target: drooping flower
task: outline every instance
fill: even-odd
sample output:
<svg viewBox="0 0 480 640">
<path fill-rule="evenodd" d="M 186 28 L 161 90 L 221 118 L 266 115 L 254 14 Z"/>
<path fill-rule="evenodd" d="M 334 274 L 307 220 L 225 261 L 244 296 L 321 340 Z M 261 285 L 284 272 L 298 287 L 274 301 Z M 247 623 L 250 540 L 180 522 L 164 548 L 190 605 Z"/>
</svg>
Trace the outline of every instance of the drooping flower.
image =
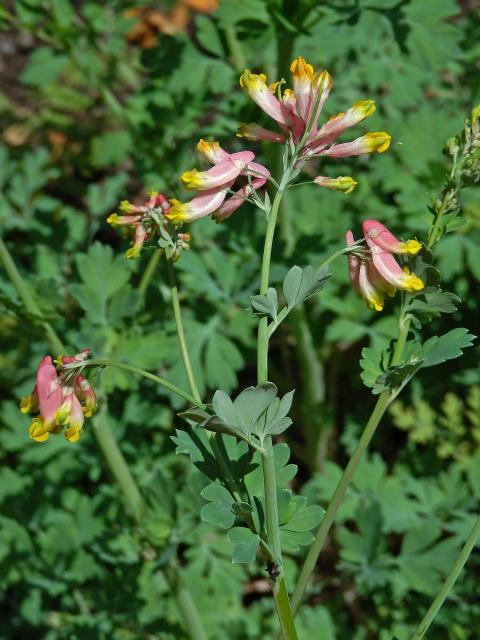
<svg viewBox="0 0 480 640">
<path fill-rule="evenodd" d="M 22 399 L 20 403 L 20 412 L 38 414 L 32 420 L 29 430 L 30 437 L 38 442 L 42 442 L 48 439 L 50 433 L 57 434 L 64 430 L 64 435 L 69 442 L 74 442 L 78 440 L 81 434 L 85 417 L 90 417 L 96 406 L 96 394 L 88 381 L 81 373 L 81 369 L 69 369 L 64 366 L 77 362 L 80 366 L 88 358 L 89 350 L 85 349 L 81 352 L 73 356 L 60 356 L 56 361 L 56 367 L 50 355 L 45 356 L 41 361 L 37 369 L 35 388 L 30 395 Z"/>
<path fill-rule="evenodd" d="M 151 192 L 148 199 L 142 205 L 135 205 L 125 200 L 120 203 L 120 211 L 126 215 L 111 214 L 107 219 L 108 223 L 115 227 L 120 226 L 125 226 L 129 232 L 133 234 L 133 240 L 131 246 L 125 253 L 127 258 L 137 258 L 142 250 L 145 240 L 158 234 L 158 226 L 170 206 L 167 199 L 164 195 L 157 192 Z"/>
<path fill-rule="evenodd" d="M 186 234 L 177 234 L 169 223 L 167 216 L 171 206 L 167 198 L 162 194 L 154 191 L 149 193 L 149 197 L 142 205 L 136 205 L 124 200 L 120 205 L 120 210 L 127 215 L 111 214 L 106 221 L 113 226 L 122 226 L 126 228 L 128 234 L 133 237 L 131 245 L 125 254 L 127 258 L 138 258 L 145 242 L 154 238 L 158 238 L 159 245 L 166 251 L 168 260 L 176 260 L 182 251 L 189 248 L 190 235 Z"/>
<path fill-rule="evenodd" d="M 254 74 L 247 70 L 241 75 L 240 84 L 263 111 L 269 115 L 281 129 L 280 133 L 265 128 L 253 123 L 240 125 L 237 135 L 252 140 L 263 140 L 283 144 L 289 139 L 296 146 L 300 160 L 305 161 L 314 157 L 325 156 L 341 158 L 366 154 L 374 152 L 382 153 L 390 147 L 391 136 L 385 132 L 368 133 L 350 142 L 335 144 L 336 139 L 349 128 L 361 122 L 375 112 L 374 100 L 363 100 L 355 102 L 347 111 L 334 115 L 323 125 L 319 126 L 320 115 L 333 85 L 332 79 L 328 71 L 316 71 L 303 57 L 298 57 L 292 63 L 290 69 L 293 76 L 293 90 L 288 88 L 281 92 L 279 83 L 268 86 L 266 76 L 262 74 Z M 315 180 L 316 184 L 332 188 L 320 175 L 319 180 Z M 349 193 L 354 187 L 356 182 L 351 189 L 342 191 Z"/>
<path fill-rule="evenodd" d="M 197 189 L 200 193 L 189 202 L 183 203 L 176 199 L 169 200 L 172 206 L 166 214 L 167 219 L 177 225 L 196 220 L 211 214 L 216 220 L 220 221 L 230 216 L 251 195 L 253 191 L 262 187 L 270 176 L 268 169 L 254 161 L 255 155 L 249 151 L 244 151 L 233 153 L 226 152 L 216 141 L 208 142 L 201 139 L 197 146 L 198 151 L 213 167 L 206 171 L 191 170 L 184 173 L 181 178 L 185 189 Z M 238 179 L 243 179 L 244 184 L 236 191 L 231 191 Z M 230 193 L 231 197 L 227 198 Z"/>
<path fill-rule="evenodd" d="M 416 240 L 409 240 L 405 242 L 398 241 L 385 226 L 376 220 L 367 220 L 362 224 L 367 247 L 357 253 L 348 253 L 349 277 L 354 287 L 367 302 L 368 306 L 380 312 L 383 308 L 385 295 L 394 296 L 396 289 L 414 293 L 424 288 L 424 283 L 415 273 L 411 273 L 406 266 L 402 268 L 395 259 L 393 253 L 412 256 L 417 254 L 423 245 Z M 346 245 L 351 246 L 355 244 L 353 233 L 349 230 L 346 234 Z"/>
</svg>

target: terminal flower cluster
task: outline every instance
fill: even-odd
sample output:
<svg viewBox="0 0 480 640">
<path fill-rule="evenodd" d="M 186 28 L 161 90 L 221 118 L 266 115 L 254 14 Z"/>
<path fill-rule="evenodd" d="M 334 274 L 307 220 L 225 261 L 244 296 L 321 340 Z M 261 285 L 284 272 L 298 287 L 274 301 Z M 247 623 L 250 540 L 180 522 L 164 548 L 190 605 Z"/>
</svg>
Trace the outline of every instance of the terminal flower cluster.
<svg viewBox="0 0 480 640">
<path fill-rule="evenodd" d="M 263 111 L 273 119 L 280 129 L 280 133 L 254 124 L 241 124 L 237 135 L 252 140 L 263 140 L 284 144 L 290 140 L 299 150 L 300 159 L 307 160 L 319 156 L 338 158 L 343 158 L 376 152 L 381 154 L 389 148 L 392 136 L 385 132 L 371 132 L 363 135 L 350 142 L 337 143 L 338 137 L 351 127 L 361 122 L 373 114 L 376 108 L 373 100 L 363 100 L 355 102 L 347 111 L 336 114 L 323 124 L 319 124 L 321 112 L 333 86 L 332 78 L 327 70 L 317 71 L 302 57 L 298 57 L 292 63 L 290 69 L 293 76 L 293 89 L 288 88 L 281 92 L 282 81 L 268 85 L 266 76 L 246 70 L 241 77 L 240 84 Z M 321 186 L 345 192 L 351 191 L 357 183 L 347 175 L 334 178 L 320 176 L 314 181 Z"/>
<path fill-rule="evenodd" d="M 41 361 L 37 369 L 35 386 L 31 394 L 21 399 L 20 408 L 22 413 L 35 413 L 29 428 L 29 434 L 32 439 L 38 442 L 42 442 L 48 439 L 49 434 L 58 434 L 63 431 L 66 438 L 70 443 L 78 440 L 82 432 L 85 417 L 90 417 L 96 405 L 96 395 L 91 385 L 81 372 L 81 364 L 85 362 L 89 355 L 89 350 L 85 349 L 81 352 L 73 356 L 58 356 L 55 365 L 50 355 L 45 356 Z M 79 364 L 79 368 L 71 369 L 65 365 Z"/>
<path fill-rule="evenodd" d="M 406 265 L 402 268 L 393 255 L 415 256 L 422 247 L 421 243 L 413 239 L 401 243 L 381 222 L 374 220 L 364 220 L 363 229 L 366 245 L 366 250 L 350 253 L 348 256 L 349 274 L 351 282 L 362 298 L 366 300 L 369 307 L 378 311 L 383 310 L 385 293 L 390 296 L 394 296 L 397 289 L 412 293 L 419 291 L 424 288 L 424 283 L 415 273 L 411 273 Z M 356 245 L 352 231 L 346 233 L 346 246 Z"/>
</svg>

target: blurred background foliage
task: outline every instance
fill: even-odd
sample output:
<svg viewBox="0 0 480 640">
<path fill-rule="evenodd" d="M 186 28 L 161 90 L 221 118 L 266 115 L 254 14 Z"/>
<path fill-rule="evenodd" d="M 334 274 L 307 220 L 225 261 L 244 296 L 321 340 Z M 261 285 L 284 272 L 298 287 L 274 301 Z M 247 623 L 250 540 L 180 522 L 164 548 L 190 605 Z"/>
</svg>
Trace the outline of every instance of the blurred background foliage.
<svg viewBox="0 0 480 640">
<path fill-rule="evenodd" d="M 177 345 L 163 264 L 145 289 L 139 285 L 153 248 L 133 263 L 123 258 L 126 242 L 104 222 L 121 199 L 140 200 L 147 189 L 160 189 L 171 197 L 185 197 L 177 180 L 182 171 L 198 165 L 194 147 L 199 137 L 218 139 L 230 151 L 245 147 L 234 135 L 239 121 L 258 121 L 259 111 L 240 91 L 237 78 L 244 67 L 287 79 L 290 60 L 298 54 L 334 75 L 334 89 L 324 111 L 330 116 L 360 99 L 375 98 L 378 107 L 368 129 L 390 131 L 394 142 L 386 155 L 325 163 L 322 175 L 353 175 L 360 186 L 348 197 L 307 185 L 292 190 L 282 211 L 273 275 L 278 283 L 291 264 L 317 265 L 341 245 L 347 228 L 359 231 L 362 217 L 378 218 L 401 236 L 424 239 L 429 223 L 428 205 L 441 190 L 446 164 L 441 151 L 447 139 L 461 130 L 464 118 L 479 99 L 480 5 L 477 0 L 300 0 L 187 0 L 149 3 L 120 0 L 8 0 L 1 5 L 0 74 L 0 221 L 2 234 L 47 316 L 71 351 L 90 345 L 96 357 L 109 357 L 155 371 L 186 387 Z M 201 611 L 211 640 L 273 637 L 275 627 L 266 573 L 251 566 L 231 565 L 229 544 L 215 527 L 199 520 L 204 480 L 184 456 L 176 456 L 171 438 L 181 403 L 157 388 L 122 371 L 108 370 L 95 381 L 104 405 L 99 419 L 110 423 L 149 508 L 140 526 L 131 523 L 89 428 L 75 447 L 56 437 L 41 446 L 27 439 L 27 418 L 17 411 L 18 398 L 31 390 L 35 366 L 47 349 L 41 328 L 31 321 L 1 272 L 0 537 L 1 639 L 185 639 L 165 569 L 174 557 Z M 435 374 L 421 374 L 393 406 L 340 511 L 335 533 L 321 558 L 307 605 L 298 619 L 300 636 L 317 640 L 406 639 L 428 605 L 471 527 L 480 496 L 480 381 L 477 346 Z M 326 504 L 374 400 L 361 383 L 358 362 L 362 346 L 386 344 L 396 334 L 395 300 L 380 315 L 369 311 L 350 288 L 344 260 L 333 265 L 333 277 L 320 295 L 292 314 L 273 340 L 271 377 L 283 393 L 295 386 L 294 425 L 287 437 L 299 470 L 293 487 L 320 505 Z M 255 320 L 248 311 L 249 296 L 258 291 L 259 255 L 265 225 L 262 215 L 245 207 L 225 225 L 203 220 L 192 226 L 192 250 L 178 263 L 187 333 L 203 397 L 220 387 L 229 392 L 254 381 Z M 428 325 L 426 335 L 461 325 L 476 333 L 480 308 L 480 207 L 477 188 L 463 190 L 462 227 L 439 242 L 436 255 L 446 288 L 463 298 L 461 310 Z M 480 557 L 474 554 L 430 636 L 440 640 L 475 640 L 479 635 L 478 577 Z M 278 173 L 278 149 L 256 147 L 257 155 Z M 292 583 L 299 557 L 291 553 L 286 562 Z"/>
</svg>

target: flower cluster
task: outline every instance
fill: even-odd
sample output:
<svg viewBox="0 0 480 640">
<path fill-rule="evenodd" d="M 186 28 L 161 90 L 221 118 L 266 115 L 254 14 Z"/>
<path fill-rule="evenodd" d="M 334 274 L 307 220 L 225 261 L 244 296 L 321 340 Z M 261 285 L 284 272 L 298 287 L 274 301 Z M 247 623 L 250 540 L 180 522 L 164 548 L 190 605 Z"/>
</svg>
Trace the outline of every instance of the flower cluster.
<svg viewBox="0 0 480 640">
<path fill-rule="evenodd" d="M 38 442 L 42 442 L 48 439 L 50 433 L 57 434 L 64 430 L 64 435 L 69 442 L 74 442 L 78 440 L 81 434 L 85 417 L 90 417 L 96 405 L 96 395 L 88 381 L 81 373 L 81 368 L 70 369 L 64 365 L 80 364 L 88 358 L 89 350 L 85 349 L 81 352 L 73 356 L 60 356 L 56 361 L 56 367 L 50 355 L 45 356 L 41 361 L 37 369 L 36 382 L 33 392 L 21 400 L 20 409 L 22 413 L 33 413 L 38 414 L 32 420 L 29 430 L 30 437 Z"/>
<path fill-rule="evenodd" d="M 365 220 L 363 224 L 363 230 L 367 248 L 356 253 L 348 253 L 349 275 L 352 283 L 359 293 L 367 302 L 369 307 L 379 311 L 383 310 L 385 294 L 393 296 L 397 289 L 413 293 L 419 291 L 424 288 L 424 283 L 415 273 L 411 273 L 407 267 L 400 267 L 393 254 L 412 256 L 416 255 L 422 247 L 421 243 L 416 240 L 399 241 L 384 225 L 375 220 Z M 346 243 L 349 247 L 356 244 L 353 234 L 350 230 L 346 234 Z"/>
<path fill-rule="evenodd" d="M 364 100 L 356 102 L 347 111 L 336 114 L 323 125 L 319 126 L 320 115 L 333 85 L 332 79 L 327 70 L 317 72 L 301 56 L 292 62 L 290 69 L 293 75 L 293 89 L 286 89 L 281 93 L 281 83 L 267 84 L 266 76 L 246 70 L 241 77 L 240 84 L 263 111 L 273 119 L 282 131 L 278 133 L 254 124 L 241 124 L 237 135 L 252 140 L 264 140 L 284 144 L 290 139 L 299 149 L 299 156 L 304 160 L 321 156 L 341 158 L 366 154 L 374 152 L 381 153 L 390 147 L 391 136 L 385 132 L 372 132 L 361 136 L 350 142 L 336 143 L 337 138 L 349 128 L 361 122 L 375 112 L 374 100 Z M 343 176 L 333 179 L 320 176 L 314 181 L 319 185 L 349 193 L 357 184 L 351 177 Z"/>
<path fill-rule="evenodd" d="M 120 211 L 126 215 L 111 214 L 106 221 L 113 226 L 123 226 L 133 238 L 131 246 L 126 252 L 126 258 L 137 258 L 140 254 L 145 241 L 149 239 L 160 237 L 159 245 L 169 251 L 168 259 L 177 259 L 182 251 L 189 248 L 190 235 L 185 233 L 174 233 L 169 224 L 167 215 L 171 208 L 167 198 L 162 194 L 154 191 L 149 193 L 149 197 L 142 205 L 136 205 L 124 200 L 120 205 Z"/>
<path fill-rule="evenodd" d="M 258 189 L 262 187 L 270 176 L 269 170 L 262 165 L 254 162 L 255 154 L 250 151 L 244 151 L 233 153 L 227 153 L 216 141 L 208 142 L 201 139 L 197 146 L 199 152 L 213 167 L 206 171 L 200 171 L 193 169 L 184 173 L 181 177 L 182 183 L 187 190 L 197 190 L 201 193 L 187 203 L 183 203 L 175 199 L 170 200 L 172 206 L 166 214 L 167 218 L 176 225 L 193 221 L 212 214 L 217 221 L 221 221 L 229 217 Z M 243 185 L 238 189 L 232 192 L 234 185 L 239 179 L 243 180 Z M 232 197 L 226 197 L 230 193 Z"/>
</svg>

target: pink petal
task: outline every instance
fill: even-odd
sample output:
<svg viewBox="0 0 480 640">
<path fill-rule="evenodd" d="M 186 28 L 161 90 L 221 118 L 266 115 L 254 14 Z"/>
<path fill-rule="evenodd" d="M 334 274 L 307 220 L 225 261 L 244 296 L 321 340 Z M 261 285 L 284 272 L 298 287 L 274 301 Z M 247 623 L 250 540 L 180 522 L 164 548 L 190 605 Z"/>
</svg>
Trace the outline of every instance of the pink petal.
<svg viewBox="0 0 480 640">
<path fill-rule="evenodd" d="M 352 283 L 355 288 L 359 291 L 359 284 L 358 282 L 360 266 L 360 261 L 359 257 L 352 254 L 348 254 L 348 260 L 349 276 Z M 347 246 L 351 246 L 356 243 L 353 234 L 351 230 L 346 232 L 345 241 Z"/>
<path fill-rule="evenodd" d="M 37 391 L 41 417 L 47 427 L 55 422 L 56 413 L 63 403 L 63 394 L 59 378 L 51 357 L 46 355 L 40 363 L 37 370 L 36 381 L 36 387 Z"/>
</svg>

